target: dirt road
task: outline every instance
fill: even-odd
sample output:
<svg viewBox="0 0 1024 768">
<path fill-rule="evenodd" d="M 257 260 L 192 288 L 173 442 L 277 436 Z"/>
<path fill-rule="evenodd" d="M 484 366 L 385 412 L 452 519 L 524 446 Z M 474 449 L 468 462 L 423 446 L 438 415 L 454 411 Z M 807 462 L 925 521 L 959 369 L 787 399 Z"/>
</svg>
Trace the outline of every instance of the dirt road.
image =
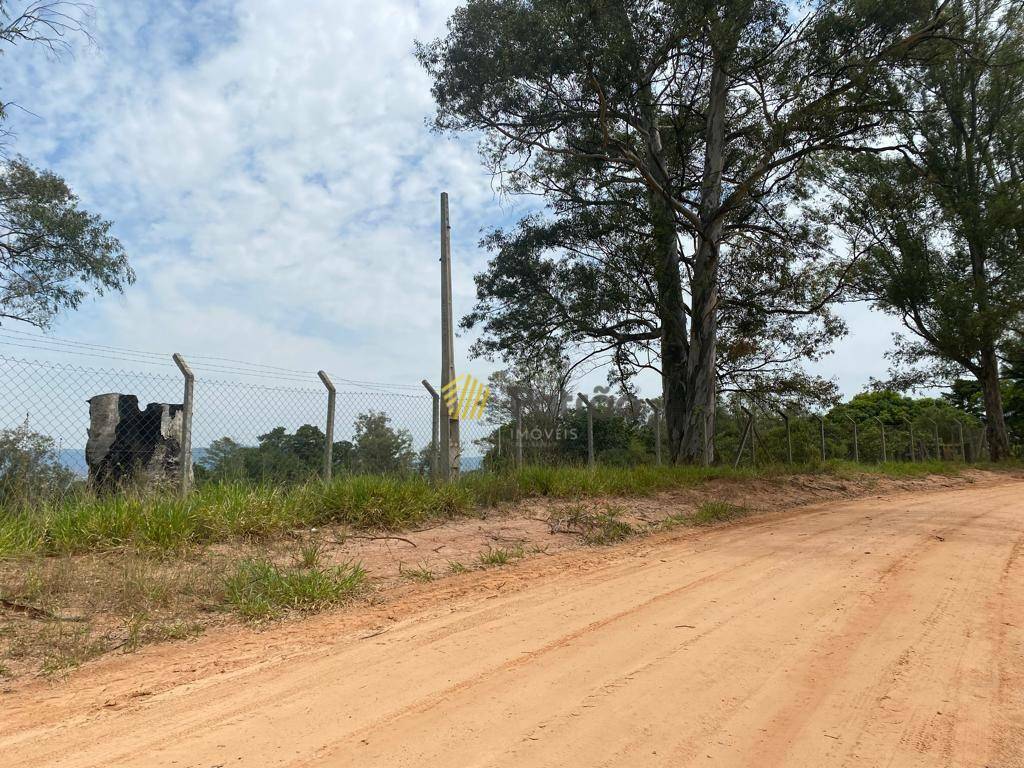
<svg viewBox="0 0 1024 768">
<path fill-rule="evenodd" d="M 396 604 L 381 606 L 368 617 L 326 616 L 257 634 L 237 629 L 190 644 L 164 646 L 84 670 L 64 684 L 31 686 L 0 697 L 0 755 L 5 766 L 256 766 L 942 766 L 1024 766 L 1024 482 L 1016 480 L 932 493 L 863 500 L 773 515 L 718 530 L 673 532 L 612 549 L 532 559 L 510 568 L 469 574 L 412 590 Z"/>
</svg>

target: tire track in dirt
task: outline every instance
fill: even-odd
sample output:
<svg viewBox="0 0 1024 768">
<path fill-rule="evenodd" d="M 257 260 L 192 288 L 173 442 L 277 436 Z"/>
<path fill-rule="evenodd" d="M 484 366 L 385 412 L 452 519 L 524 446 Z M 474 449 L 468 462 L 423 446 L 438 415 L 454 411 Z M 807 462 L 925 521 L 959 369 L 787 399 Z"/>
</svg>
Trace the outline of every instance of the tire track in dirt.
<svg viewBox="0 0 1024 768">
<path fill-rule="evenodd" d="M 297 676 L 289 669 L 277 668 L 272 664 L 260 664 L 224 675 L 222 681 L 214 681 L 218 690 L 209 690 L 209 680 L 170 691 L 170 696 L 191 694 L 203 687 L 207 688 L 201 706 L 184 713 L 176 719 L 176 727 L 161 739 L 152 741 L 149 748 L 158 749 L 182 741 L 198 728 L 208 730 L 222 723 L 229 723 L 251 709 L 251 702 L 246 697 L 239 697 L 237 688 L 250 676 L 261 675 L 267 683 L 283 686 L 275 691 L 274 702 L 279 708 L 291 701 L 300 700 L 309 689 L 322 681 L 321 660 L 328 655 L 324 651 L 311 659 L 289 658 L 288 663 L 304 662 L 311 668 L 304 676 Z M 499 620 L 510 610 L 516 610 L 516 604 L 500 608 L 490 607 L 476 608 L 457 620 L 457 626 L 451 627 L 445 621 L 422 641 L 414 631 L 396 642 L 416 642 L 420 653 L 436 638 L 451 638 L 459 633 L 472 630 L 478 632 L 492 621 Z M 638 571 L 650 567 L 649 563 L 637 558 L 623 563 L 612 560 L 611 568 L 596 569 L 578 576 L 582 588 L 588 585 L 599 589 L 610 579 L 618 575 L 629 578 Z M 725 539 L 742 541 L 748 529 L 756 530 L 772 524 L 768 522 L 753 522 L 713 532 Z M 694 584 L 702 584 L 738 567 L 743 563 L 715 571 L 713 565 Z M 818 537 L 846 527 L 851 522 L 845 521 L 814 531 L 811 535 Z M 120 731 L 113 727 L 104 734 L 105 739 L 112 740 L 128 734 L 128 729 L 140 726 L 136 723 Z M 806 519 L 825 518 L 830 511 L 807 512 Z M 599 629 L 603 622 L 578 629 L 576 634 L 583 634 Z M 644 607 L 631 604 L 623 613 L 623 617 L 640 610 Z M 162 696 L 146 702 L 146 706 L 152 706 L 170 697 Z M 573 637 L 549 643 L 550 649 L 557 648 Z M 552 594 L 559 589 L 556 581 L 546 587 Z M 684 534 L 681 538 L 688 540 L 694 538 L 694 534 Z M 493 671 L 501 672 L 510 665 L 502 665 Z M 685 585 L 676 591 L 684 591 L 692 585 Z M 612 616 L 606 621 L 613 621 L 618 617 Z M 448 695 L 443 691 L 435 696 Z M 544 652 L 543 647 L 534 653 Z"/>
</svg>

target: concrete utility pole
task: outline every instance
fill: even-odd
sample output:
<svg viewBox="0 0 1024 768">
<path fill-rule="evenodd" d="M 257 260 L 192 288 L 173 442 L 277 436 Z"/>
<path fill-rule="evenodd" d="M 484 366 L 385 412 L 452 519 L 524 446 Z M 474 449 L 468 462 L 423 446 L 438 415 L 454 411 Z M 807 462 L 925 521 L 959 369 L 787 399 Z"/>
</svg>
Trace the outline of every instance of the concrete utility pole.
<svg viewBox="0 0 1024 768">
<path fill-rule="evenodd" d="M 441 394 L 447 397 L 448 387 L 455 380 L 454 345 L 454 334 L 452 312 L 451 237 L 448 193 L 441 193 L 441 304 L 442 326 Z M 441 419 L 440 430 L 442 469 L 443 478 L 453 480 L 458 478 L 460 469 L 460 458 L 459 411 L 457 402 L 449 409 L 445 401 L 447 416 Z"/>
</svg>

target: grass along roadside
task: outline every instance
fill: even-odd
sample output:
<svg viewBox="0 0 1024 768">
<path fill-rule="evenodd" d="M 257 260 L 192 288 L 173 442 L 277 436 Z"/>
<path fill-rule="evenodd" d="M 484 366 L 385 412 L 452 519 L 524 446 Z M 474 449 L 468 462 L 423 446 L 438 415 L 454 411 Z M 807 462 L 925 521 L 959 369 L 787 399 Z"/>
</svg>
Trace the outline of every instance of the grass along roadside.
<svg viewBox="0 0 1024 768">
<path fill-rule="evenodd" d="M 636 497 L 681 487 L 692 487 L 713 479 L 770 478 L 796 474 L 827 474 L 850 478 L 867 474 L 897 478 L 959 473 L 964 465 L 948 463 L 894 463 L 870 466 L 834 462 L 823 465 L 796 467 L 774 466 L 736 470 L 726 467 L 643 467 L 627 468 L 528 467 L 517 472 L 500 474 L 472 473 L 451 484 L 436 484 L 421 478 L 353 476 L 295 487 L 212 484 L 201 487 L 188 496 L 129 494 L 106 496 L 83 495 L 45 504 L 29 512 L 0 512 L 0 559 L 33 554 L 69 554 L 110 551 L 129 546 L 167 552 L 240 538 L 255 539 L 293 529 L 344 523 L 358 529 L 396 530 L 420 525 L 427 521 L 469 515 L 502 502 L 514 502 L 529 498 L 578 499 L 597 496 Z"/>
<path fill-rule="evenodd" d="M 469 571 L 506 567 L 531 554 L 580 546 L 600 546 L 678 526 L 716 525 L 744 516 L 746 499 L 763 497 L 766 487 L 793 488 L 811 498 L 819 498 L 814 479 L 805 476 L 793 485 L 782 471 L 741 472 L 664 470 L 624 479 L 622 470 L 542 472 L 499 478 L 507 492 L 531 499 L 545 494 L 547 501 L 529 500 L 513 517 L 481 515 L 481 521 L 442 527 L 427 520 L 481 513 L 482 495 L 470 489 L 482 480 L 469 477 L 445 495 L 419 497 L 420 493 L 446 492 L 422 482 L 415 486 L 378 484 L 374 494 L 347 488 L 343 498 L 354 499 L 348 517 L 333 513 L 316 517 L 317 526 L 305 526 L 297 517 L 264 517 L 268 507 L 252 512 L 241 532 L 227 525 L 196 535 L 153 539 L 125 537 L 119 547 L 109 539 L 89 539 L 105 546 L 55 547 L 52 542 L 0 560 L 0 678 L 38 673 L 57 674 L 110 651 L 131 651 L 147 643 L 192 637 L 210 627 L 238 620 L 261 621 L 319 610 L 366 596 L 370 599 L 388 583 L 424 582 Z M 873 488 L 883 472 L 892 477 L 958 472 L 958 466 L 931 467 L 908 475 L 905 466 L 868 473 L 837 465 L 821 481 L 821 486 L 845 492 L 835 478 L 854 478 L 861 489 Z M 639 497 L 668 488 L 690 488 L 683 501 L 668 504 Z M 387 490 L 396 486 L 407 499 L 428 500 L 403 513 Z M 411 528 L 402 535 L 356 535 L 365 527 Z M 465 498 L 465 506 L 431 506 L 438 499 Z M 702 489 L 701 482 L 718 478 L 727 480 Z M 533 521 L 533 534 L 524 533 L 523 521 Z M 140 524 L 139 531 L 154 530 L 152 521 Z M 337 487 L 322 490 L 340 495 Z M 535 522 L 548 523 L 540 532 Z"/>
<path fill-rule="evenodd" d="M 254 558 L 238 562 L 224 580 L 226 604 L 244 618 L 251 620 L 263 620 L 277 617 L 288 611 L 313 612 L 345 602 L 358 594 L 365 587 L 366 571 L 358 564 L 349 563 L 325 568 L 316 561 L 304 560 L 300 565 L 291 568 L 283 567 L 266 558 Z"/>
</svg>

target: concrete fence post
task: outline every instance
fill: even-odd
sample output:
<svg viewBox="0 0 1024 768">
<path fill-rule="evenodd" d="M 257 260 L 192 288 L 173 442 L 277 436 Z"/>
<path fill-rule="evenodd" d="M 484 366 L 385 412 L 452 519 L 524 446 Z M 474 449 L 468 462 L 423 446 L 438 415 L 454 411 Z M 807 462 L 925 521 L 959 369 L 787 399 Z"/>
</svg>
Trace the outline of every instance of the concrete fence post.
<svg viewBox="0 0 1024 768">
<path fill-rule="evenodd" d="M 181 354 L 175 353 L 172 358 L 184 378 L 184 387 L 182 417 L 182 424 L 179 485 L 181 494 L 186 495 L 190 491 L 192 482 L 192 436 L 194 397 L 194 387 L 195 377 L 190 367 Z"/>
<path fill-rule="evenodd" d="M 791 426 L 791 417 L 786 411 L 779 411 L 780 415 L 784 422 L 786 434 L 787 446 L 787 463 L 792 466 L 793 463 L 793 448 Z"/>
<path fill-rule="evenodd" d="M 881 431 L 882 462 L 883 463 L 887 463 L 887 450 L 885 425 L 879 417 L 873 417 L 879 423 Z"/>
<path fill-rule="evenodd" d="M 660 466 L 662 462 L 661 431 L 661 412 L 659 407 L 655 401 L 648 399 L 647 403 L 653 408 L 654 433 L 655 453 L 656 465 Z"/>
<path fill-rule="evenodd" d="M 432 400 L 432 422 L 430 462 L 431 479 L 437 480 L 439 459 L 439 450 L 440 444 L 439 440 L 440 422 L 440 397 L 438 393 L 425 378 L 421 383 L 431 396 Z"/>
<path fill-rule="evenodd" d="M 925 420 L 932 424 L 936 451 L 936 460 L 941 462 L 941 444 L 938 423 L 933 419 L 927 419 Z"/>
<path fill-rule="evenodd" d="M 961 456 L 964 463 L 967 462 L 966 450 L 964 438 L 963 426 L 961 420 L 955 420 L 955 424 L 957 425 Z"/>
<path fill-rule="evenodd" d="M 748 437 L 750 437 L 753 426 L 753 414 L 747 409 L 741 406 L 741 410 L 748 416 L 747 421 L 737 453 L 734 463 L 734 469 L 739 467 L 746 445 Z M 752 445 L 752 460 L 756 467 L 756 456 Z"/>
<path fill-rule="evenodd" d="M 587 435 L 588 457 L 588 468 L 593 469 L 595 465 L 593 424 L 593 408 L 590 400 L 582 393 L 578 393 L 578 397 L 582 400 L 586 407 L 587 411 Z"/>
<path fill-rule="evenodd" d="M 333 454 L 334 428 L 336 405 L 336 388 L 326 372 L 320 369 L 318 376 L 327 390 L 328 394 L 327 412 L 325 432 L 325 443 L 323 461 L 323 481 L 330 481 L 333 473 Z"/>
<path fill-rule="evenodd" d="M 521 400 L 517 394 L 512 394 L 512 398 L 514 410 L 515 430 L 515 458 L 516 468 L 523 469 L 523 439 L 522 416 L 522 404 Z"/>
<path fill-rule="evenodd" d="M 857 422 L 850 416 L 846 416 L 847 420 L 850 421 L 853 426 L 854 450 L 854 457 L 855 463 L 859 463 L 859 434 Z"/>
<path fill-rule="evenodd" d="M 915 433 L 913 423 L 910 419 L 904 418 L 905 423 L 908 425 L 910 442 L 910 462 L 915 462 Z"/>
</svg>

